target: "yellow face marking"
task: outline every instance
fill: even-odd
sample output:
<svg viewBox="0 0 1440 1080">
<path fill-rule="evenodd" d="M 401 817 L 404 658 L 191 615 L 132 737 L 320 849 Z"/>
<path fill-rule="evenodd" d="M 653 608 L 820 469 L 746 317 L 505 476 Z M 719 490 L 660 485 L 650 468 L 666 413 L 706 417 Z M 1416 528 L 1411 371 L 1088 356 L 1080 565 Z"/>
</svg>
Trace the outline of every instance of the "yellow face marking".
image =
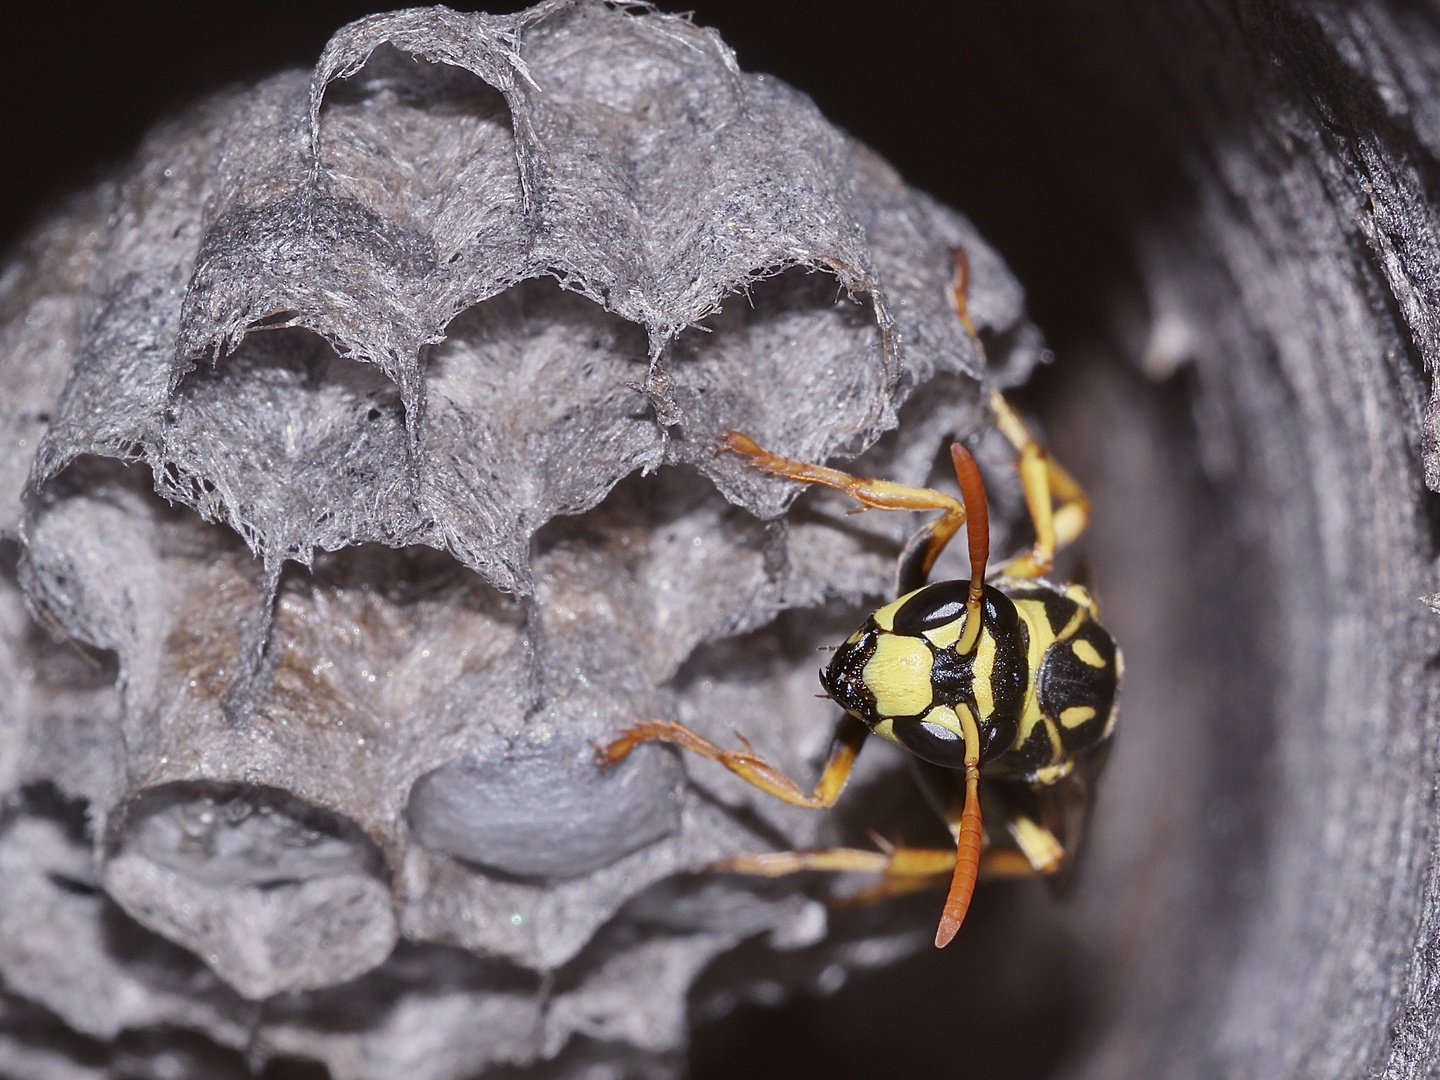
<svg viewBox="0 0 1440 1080">
<path fill-rule="evenodd" d="M 1048 874 L 1058 870 L 1065 857 L 1065 850 L 1050 831 L 1027 817 L 1020 816 L 1009 823 L 1009 830 L 1017 845 L 1037 873 Z"/>
<path fill-rule="evenodd" d="M 964 628 L 965 618 L 960 617 L 932 630 L 926 631 L 922 635 L 938 648 L 947 648 L 953 645 L 962 635 Z"/>
<path fill-rule="evenodd" d="M 1095 717 L 1097 711 L 1091 706 L 1074 706 L 1063 710 L 1060 714 L 1060 722 L 1063 727 L 1070 729 L 1077 727 L 1089 721 Z"/>
<path fill-rule="evenodd" d="M 1083 640 L 1077 640 L 1070 645 L 1075 656 L 1084 663 L 1095 668 L 1102 668 L 1106 665 L 1100 654 L 1090 642 Z"/>
<path fill-rule="evenodd" d="M 934 694 L 931 682 L 932 652 L 923 639 L 886 633 L 879 637 L 875 653 L 862 670 L 862 679 L 875 698 L 877 712 L 883 716 L 903 716 L 915 714 L 930 705 Z"/>
<path fill-rule="evenodd" d="M 993 634 L 987 630 L 982 630 L 972 669 L 972 688 L 980 719 L 987 719 L 994 713 L 994 703 L 992 679 L 996 654 L 996 642 Z"/>
<path fill-rule="evenodd" d="M 863 630 L 857 630 L 846 639 L 845 644 L 850 645 L 854 645 L 859 642 L 863 634 Z"/>
<path fill-rule="evenodd" d="M 872 614 L 872 618 L 880 629 L 893 632 L 895 616 L 901 606 L 920 590 L 916 589 L 883 606 Z"/>
<path fill-rule="evenodd" d="M 893 732 L 893 720 L 887 717 L 879 722 L 871 729 L 872 733 L 897 745 L 901 745 Z"/>
</svg>

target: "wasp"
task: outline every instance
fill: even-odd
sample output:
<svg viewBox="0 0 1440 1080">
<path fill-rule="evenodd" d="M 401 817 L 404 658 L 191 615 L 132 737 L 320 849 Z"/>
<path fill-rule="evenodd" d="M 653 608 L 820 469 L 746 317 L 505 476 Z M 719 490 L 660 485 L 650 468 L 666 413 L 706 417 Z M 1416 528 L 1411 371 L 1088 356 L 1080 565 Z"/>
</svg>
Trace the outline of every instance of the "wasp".
<svg viewBox="0 0 1440 1080">
<path fill-rule="evenodd" d="M 749 749 L 725 750 L 675 721 L 653 720 L 635 723 L 598 751 L 602 765 L 614 765 L 642 742 L 668 742 L 718 763 L 763 791 L 793 805 L 824 810 L 836 804 L 863 743 L 872 733 L 909 751 L 923 785 L 955 837 L 953 851 L 897 847 L 776 852 L 729 860 L 713 868 L 775 877 L 805 870 L 877 872 L 882 881 L 859 895 L 869 901 L 950 881 L 934 944 L 944 948 L 960 929 L 978 879 L 1063 874 L 1073 857 L 1114 730 L 1123 660 L 1114 638 L 1100 625 L 1096 603 L 1083 585 L 1049 580 L 1056 551 L 1079 537 L 1089 521 L 1089 503 L 1077 481 L 1045 451 L 1003 396 L 994 391 L 989 401 L 998 427 L 1012 446 L 1035 537 L 1033 545 L 989 574 L 988 510 L 984 482 L 972 454 L 958 441 L 949 448 L 962 499 L 935 490 L 862 477 L 769 452 L 738 431 L 722 436 L 720 450 L 745 456 L 750 465 L 771 475 L 840 490 L 865 509 L 941 511 L 907 540 L 897 561 L 897 599 L 877 609 L 841 644 L 819 676 L 825 694 L 844 709 L 817 784 L 809 792 Z M 969 579 L 927 583 L 933 563 L 964 526 L 972 571 Z M 956 308 L 966 327 L 964 257 L 957 255 Z"/>
</svg>

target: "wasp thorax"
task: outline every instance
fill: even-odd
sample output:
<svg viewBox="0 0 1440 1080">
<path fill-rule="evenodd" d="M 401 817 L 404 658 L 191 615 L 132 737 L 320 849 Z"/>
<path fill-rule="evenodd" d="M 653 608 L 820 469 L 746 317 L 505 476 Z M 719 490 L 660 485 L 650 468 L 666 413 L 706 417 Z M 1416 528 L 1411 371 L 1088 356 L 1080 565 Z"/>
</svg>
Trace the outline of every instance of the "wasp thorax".
<svg viewBox="0 0 1440 1080">
<path fill-rule="evenodd" d="M 981 762 L 991 760 L 1006 751 L 1015 735 L 1028 679 L 1025 628 L 1012 601 L 991 586 L 984 590 L 981 633 L 968 653 L 957 651 L 965 630 L 969 582 L 962 579 L 923 587 L 877 610 L 839 649 L 819 677 L 829 696 L 879 735 L 938 765 L 958 768 L 964 766 L 963 709 L 974 717 L 981 736 Z"/>
</svg>

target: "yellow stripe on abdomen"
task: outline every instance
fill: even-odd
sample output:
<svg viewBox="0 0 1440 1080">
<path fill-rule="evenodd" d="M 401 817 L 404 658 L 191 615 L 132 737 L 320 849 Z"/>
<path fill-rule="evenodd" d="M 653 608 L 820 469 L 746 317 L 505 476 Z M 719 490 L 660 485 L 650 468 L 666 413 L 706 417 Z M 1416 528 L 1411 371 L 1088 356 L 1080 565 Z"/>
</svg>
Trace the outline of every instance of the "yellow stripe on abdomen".
<svg viewBox="0 0 1440 1080">
<path fill-rule="evenodd" d="M 1027 663 L 1031 676 L 1026 692 L 1018 728 L 1012 746 L 1017 748 L 1025 743 L 1042 719 L 1038 698 L 1038 681 L 1034 676 L 1038 671 L 1045 652 L 1055 640 L 1055 633 L 1046 614 L 1044 601 L 1034 599 L 1018 599 L 1013 601 L 1018 613 L 1028 628 Z"/>
</svg>

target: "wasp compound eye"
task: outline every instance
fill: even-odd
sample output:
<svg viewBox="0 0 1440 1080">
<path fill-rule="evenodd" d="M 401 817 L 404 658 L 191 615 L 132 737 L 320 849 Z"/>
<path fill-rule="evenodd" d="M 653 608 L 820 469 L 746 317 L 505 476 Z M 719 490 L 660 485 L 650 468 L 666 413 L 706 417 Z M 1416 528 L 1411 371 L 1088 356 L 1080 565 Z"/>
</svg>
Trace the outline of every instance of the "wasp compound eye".
<svg viewBox="0 0 1440 1080">
<path fill-rule="evenodd" d="M 892 626 L 897 634 L 918 635 L 935 630 L 964 618 L 970 583 L 966 580 L 954 580 L 927 586 L 912 594 L 894 614 Z"/>
<path fill-rule="evenodd" d="M 829 696 L 849 713 L 873 725 L 879 718 L 876 713 L 874 694 L 866 684 L 863 675 L 866 666 L 876 652 L 878 634 L 872 629 L 857 632 L 838 649 L 827 666 L 820 673 L 820 681 Z"/>
</svg>

